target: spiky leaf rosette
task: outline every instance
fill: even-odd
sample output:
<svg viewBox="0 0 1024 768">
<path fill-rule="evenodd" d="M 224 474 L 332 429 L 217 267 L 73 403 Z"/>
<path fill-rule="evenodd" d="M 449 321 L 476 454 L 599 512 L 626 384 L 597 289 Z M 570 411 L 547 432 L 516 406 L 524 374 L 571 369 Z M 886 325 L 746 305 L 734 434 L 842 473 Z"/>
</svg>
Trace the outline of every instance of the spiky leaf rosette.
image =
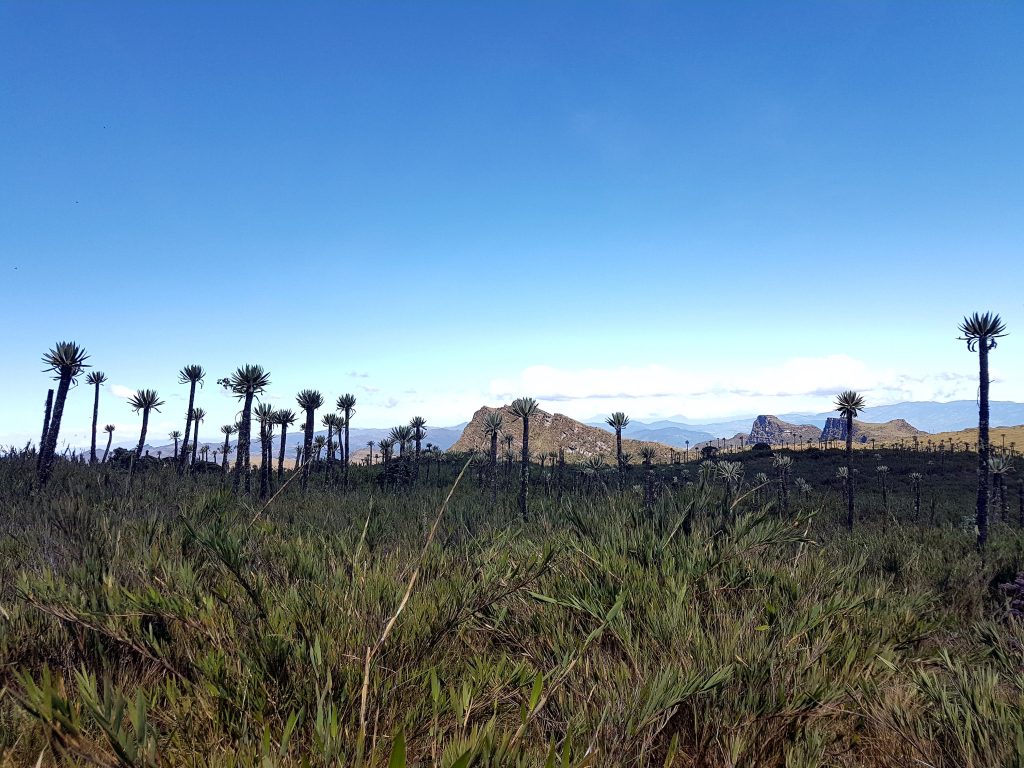
<svg viewBox="0 0 1024 768">
<path fill-rule="evenodd" d="M 965 316 L 958 329 L 963 335 L 959 338 L 967 343 L 968 348 L 972 351 L 976 350 L 980 341 L 984 340 L 988 350 L 997 347 L 996 339 L 1001 338 L 1007 335 L 1005 325 L 998 314 L 988 312 L 981 314 L 976 312 L 969 316 Z"/>
<path fill-rule="evenodd" d="M 74 381 L 81 374 L 84 368 L 91 367 L 85 363 L 89 356 L 76 342 L 60 341 L 42 357 L 42 361 L 46 367 L 43 372 L 52 372 L 55 379 L 60 379 L 67 374 Z"/>
<path fill-rule="evenodd" d="M 844 417 L 855 416 L 866 407 L 865 398 L 855 391 L 849 390 L 838 395 L 834 403 L 837 411 Z"/>
<path fill-rule="evenodd" d="M 142 410 L 153 410 L 159 412 L 160 406 L 164 405 L 164 401 L 160 400 L 157 391 L 150 389 L 143 389 L 136 392 L 128 401 L 129 404 L 135 412 Z"/>
</svg>

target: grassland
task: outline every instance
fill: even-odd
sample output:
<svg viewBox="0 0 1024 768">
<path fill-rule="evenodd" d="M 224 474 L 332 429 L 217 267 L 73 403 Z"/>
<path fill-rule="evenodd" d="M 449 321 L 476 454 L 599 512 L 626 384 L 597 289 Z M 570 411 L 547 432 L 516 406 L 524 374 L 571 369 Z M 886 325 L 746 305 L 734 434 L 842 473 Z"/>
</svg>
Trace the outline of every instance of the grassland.
<svg viewBox="0 0 1024 768">
<path fill-rule="evenodd" d="M 1024 625 L 1006 610 L 1005 584 L 1024 568 L 1024 539 L 1015 508 L 996 517 L 985 559 L 975 551 L 972 524 L 975 456 L 858 451 L 859 518 L 853 533 L 845 531 L 836 476 L 840 452 L 794 452 L 788 510 L 783 510 L 771 457 L 737 454 L 745 479 L 735 494 L 712 472 L 695 464 L 631 470 L 622 488 L 614 472 L 536 473 L 527 521 L 515 510 L 515 473 L 503 470 L 496 505 L 483 467 L 447 461 L 406 485 L 380 486 L 378 468 L 355 468 L 350 491 L 316 473 L 305 495 L 292 483 L 270 506 L 230 494 L 218 476 L 179 477 L 170 466 L 135 473 L 61 463 L 45 493 L 33 488 L 34 457 L 14 454 L 0 461 L 0 765 L 435 766 L 1020 766 L 1024 760 Z M 923 474 L 919 510 L 910 473 Z M 661 491 L 645 509 L 644 488 Z M 768 486 L 755 483 L 759 471 L 774 479 Z"/>
<path fill-rule="evenodd" d="M 1007 451 L 1012 450 L 1018 456 L 1024 448 L 1024 425 L 1016 426 L 994 426 L 990 428 L 990 442 L 996 448 L 1005 447 Z M 967 429 L 953 432 L 944 432 L 926 435 L 920 438 L 920 444 L 927 444 L 929 440 L 935 446 L 942 444 L 948 445 L 952 442 L 961 447 L 966 443 L 977 445 L 977 429 Z"/>
</svg>

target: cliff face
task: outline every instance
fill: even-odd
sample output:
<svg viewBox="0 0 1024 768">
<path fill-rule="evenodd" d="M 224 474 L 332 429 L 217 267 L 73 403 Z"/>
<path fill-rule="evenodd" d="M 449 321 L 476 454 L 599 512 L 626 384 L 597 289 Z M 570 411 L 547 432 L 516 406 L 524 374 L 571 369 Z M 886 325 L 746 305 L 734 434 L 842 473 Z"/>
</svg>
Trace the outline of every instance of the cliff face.
<svg viewBox="0 0 1024 768">
<path fill-rule="evenodd" d="M 530 453 L 536 455 L 563 450 L 566 462 L 578 462 L 595 455 L 603 455 L 610 466 L 615 464 L 616 441 L 615 435 L 602 429 L 584 424 L 564 415 L 539 411 L 530 421 Z M 484 422 L 489 413 L 499 411 L 503 418 L 503 435 L 499 437 L 499 456 L 506 450 L 505 435 L 512 435 L 514 450 L 518 456 L 522 446 L 522 422 L 513 415 L 508 405 L 497 409 L 484 406 L 476 411 L 457 442 L 449 449 L 455 451 L 490 450 L 490 439 L 484 435 Z M 657 463 L 668 463 L 673 455 L 679 455 L 681 451 L 660 443 L 623 439 L 622 444 L 623 453 L 631 453 L 631 464 L 640 465 L 639 449 L 646 444 L 655 448 Z"/>
<path fill-rule="evenodd" d="M 771 445 L 779 445 L 785 442 L 794 442 L 805 443 L 809 438 L 816 443 L 821 431 L 816 427 L 809 425 L 797 425 L 785 422 L 772 415 L 761 415 L 754 420 L 748 438 L 749 444 L 764 443 Z"/>
<path fill-rule="evenodd" d="M 840 417 L 828 417 L 820 436 L 820 440 L 825 441 L 846 441 L 846 422 L 844 418 Z"/>
</svg>

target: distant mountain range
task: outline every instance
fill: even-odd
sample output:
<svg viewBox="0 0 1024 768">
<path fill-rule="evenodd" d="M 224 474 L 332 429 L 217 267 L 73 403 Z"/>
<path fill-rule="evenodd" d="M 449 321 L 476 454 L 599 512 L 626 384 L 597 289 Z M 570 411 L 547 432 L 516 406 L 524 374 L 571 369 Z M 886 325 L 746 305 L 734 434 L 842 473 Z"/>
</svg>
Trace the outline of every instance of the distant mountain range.
<svg viewBox="0 0 1024 768">
<path fill-rule="evenodd" d="M 678 448 L 692 447 L 717 438 L 732 438 L 740 433 L 747 434 L 757 414 L 714 422 L 698 422 L 681 415 L 647 422 L 634 420 L 623 430 L 623 436 L 633 440 L 658 443 Z M 903 420 L 915 428 L 928 433 L 953 432 L 977 426 L 977 403 L 971 399 L 947 402 L 909 402 L 866 408 L 859 417 L 862 422 L 879 423 Z M 1024 404 L 1010 401 L 995 401 L 990 404 L 990 423 L 992 427 L 1024 425 Z M 459 440 L 469 421 L 455 426 L 429 427 L 424 445 L 429 442 L 446 451 Z M 836 412 L 808 413 L 782 413 L 775 417 L 782 422 L 823 428 L 828 418 L 837 416 Z M 365 448 L 368 441 L 378 442 L 391 428 L 352 428 L 350 435 L 350 446 L 353 453 Z M 294 457 L 295 446 L 302 443 L 301 425 L 296 425 L 288 432 L 286 454 Z M 174 446 L 163 438 L 158 444 L 147 443 L 147 449 L 153 454 L 172 455 Z M 603 417 L 595 417 L 582 423 L 611 432 Z M 199 445 L 220 446 L 224 437 L 201 436 Z M 114 445 L 129 448 L 134 447 L 135 442 L 128 440 Z M 259 441 L 253 439 L 252 451 L 259 456 Z M 326 436 L 326 430 L 318 430 L 315 434 Z M 280 442 L 275 439 L 275 455 Z M 102 453 L 103 443 L 102 438 L 98 449 Z"/>
<path fill-rule="evenodd" d="M 956 431 L 977 426 L 978 406 L 972 399 L 947 402 L 910 402 L 866 408 L 859 417 L 863 422 L 881 423 L 902 419 L 917 429 L 930 433 Z M 739 433 L 748 433 L 757 413 L 746 417 L 716 422 L 696 422 L 684 416 L 674 416 L 651 422 L 633 421 L 623 430 L 623 434 L 633 439 L 655 441 L 682 448 L 688 439 L 690 446 L 715 438 L 730 438 Z M 990 402 L 990 422 L 992 426 L 1010 426 L 1024 424 L 1024 404 L 1010 401 Z M 819 413 L 787 413 L 776 416 L 781 421 L 803 425 L 812 425 L 823 428 L 828 418 L 838 416 L 835 411 Z M 584 423 L 611 431 L 602 417 L 595 417 Z"/>
</svg>

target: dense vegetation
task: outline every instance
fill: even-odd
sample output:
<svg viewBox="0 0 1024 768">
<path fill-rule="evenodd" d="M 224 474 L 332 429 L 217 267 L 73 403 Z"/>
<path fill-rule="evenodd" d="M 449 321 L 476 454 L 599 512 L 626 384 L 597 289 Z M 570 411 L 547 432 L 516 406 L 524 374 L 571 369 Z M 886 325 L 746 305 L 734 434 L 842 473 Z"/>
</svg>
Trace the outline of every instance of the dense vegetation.
<svg viewBox="0 0 1024 768">
<path fill-rule="evenodd" d="M 457 478 L 468 457 L 394 457 L 387 466 L 352 467 L 347 490 L 341 469 L 318 461 L 268 504 L 218 472 L 180 472 L 173 462 L 83 464 L 57 459 L 41 489 L 32 450 L 0 458 L 0 762 L 5 765 L 299 765 L 972 766 L 1021 765 L 1024 757 L 1024 625 L 1008 606 L 1022 595 L 1002 587 L 1024 568 L 1023 500 L 1016 475 L 1001 473 L 984 558 L 975 544 L 976 454 L 857 450 L 850 459 L 857 481 L 857 524 L 848 531 L 844 451 L 757 451 L 729 455 L 727 462 L 667 466 L 589 465 L 532 468 L 525 520 L 521 467 L 480 456 Z"/>
<path fill-rule="evenodd" d="M 377 442 L 381 463 L 353 466 L 349 429 L 357 402 L 346 393 L 322 419 L 328 435 L 313 437 L 322 394 L 304 389 L 295 400 L 305 419 L 294 472 L 284 468 L 285 435 L 300 415 L 266 403 L 270 372 L 249 364 L 218 380 L 241 404 L 237 423 L 222 426 L 221 462 L 197 459 L 199 425 L 207 414 L 195 404 L 206 370 L 189 364 L 178 375 L 190 393 L 183 432 L 173 431 L 174 456 L 162 460 L 144 454 L 150 413 L 165 405 L 156 390 L 139 390 L 128 403 L 142 417 L 138 445 L 131 451 L 97 447 L 102 371 L 88 373 L 94 404 L 89 458 L 58 455 L 59 430 L 69 389 L 90 365 L 78 344 L 61 341 L 43 357 L 58 386 L 47 395 L 40 442 L 0 458 L 0 765 L 446 766 L 904 766 L 1024 766 L 1024 486 L 1014 469 L 1015 451 L 988 444 L 988 355 L 1006 331 L 998 315 L 974 314 L 958 330 L 979 361 L 979 426 L 976 452 L 908 448 L 852 451 L 853 420 L 866 403 L 858 392 L 842 392 L 835 402 L 845 424 L 845 450 L 780 450 L 759 444 L 721 460 L 705 445 L 701 462 L 656 465 L 654 446 L 644 444 L 635 458 L 622 453 L 623 412 L 608 417 L 617 439 L 613 466 L 597 455 L 569 466 L 561 453 L 531 453 L 528 427 L 539 412 L 536 400 L 519 397 L 507 411 L 521 429 L 518 445 L 497 411 L 481 429 L 490 449 L 467 456 L 422 449 L 427 423 L 418 416 Z M 258 468 L 249 465 L 254 420 L 261 448 Z"/>
</svg>

